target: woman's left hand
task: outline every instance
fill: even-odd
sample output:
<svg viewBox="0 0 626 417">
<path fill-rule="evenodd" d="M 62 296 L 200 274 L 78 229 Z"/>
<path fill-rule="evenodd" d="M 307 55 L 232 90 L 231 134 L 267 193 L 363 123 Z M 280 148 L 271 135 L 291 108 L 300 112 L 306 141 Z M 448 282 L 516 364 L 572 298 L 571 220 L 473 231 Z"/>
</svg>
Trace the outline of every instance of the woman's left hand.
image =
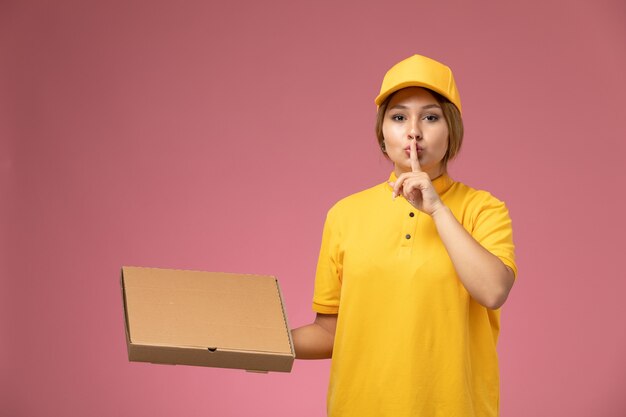
<svg viewBox="0 0 626 417">
<path fill-rule="evenodd" d="M 431 216 L 439 209 L 444 206 L 427 173 L 422 171 L 418 158 L 415 140 L 410 142 L 410 159 L 412 172 L 404 173 L 399 176 L 395 182 L 390 184 L 393 188 L 393 196 L 403 195 L 405 199 L 417 209 Z"/>
</svg>

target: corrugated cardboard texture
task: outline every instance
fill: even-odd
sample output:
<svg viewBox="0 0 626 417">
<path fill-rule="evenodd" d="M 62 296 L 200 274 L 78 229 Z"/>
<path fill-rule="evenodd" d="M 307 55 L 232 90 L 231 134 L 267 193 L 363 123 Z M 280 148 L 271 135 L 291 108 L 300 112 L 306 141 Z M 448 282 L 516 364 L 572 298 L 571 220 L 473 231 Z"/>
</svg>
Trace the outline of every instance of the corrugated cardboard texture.
<svg viewBox="0 0 626 417">
<path fill-rule="evenodd" d="M 233 367 L 245 369 L 261 370 L 272 366 L 265 363 L 286 356 L 290 370 L 294 355 L 277 281 L 274 277 L 266 276 L 130 267 L 124 267 L 121 272 L 125 301 L 129 355 L 133 361 L 132 349 L 138 360 L 167 363 L 184 363 L 198 365 Z"/>
</svg>

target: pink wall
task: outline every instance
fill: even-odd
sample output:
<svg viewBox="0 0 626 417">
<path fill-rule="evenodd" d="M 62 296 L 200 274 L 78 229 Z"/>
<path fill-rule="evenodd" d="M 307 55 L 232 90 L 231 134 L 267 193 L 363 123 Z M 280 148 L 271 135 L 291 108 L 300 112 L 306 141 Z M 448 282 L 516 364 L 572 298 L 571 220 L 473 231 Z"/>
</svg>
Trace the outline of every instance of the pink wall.
<svg viewBox="0 0 626 417">
<path fill-rule="evenodd" d="M 4 1 L 0 3 L 0 262 L 0 416 L 323 416 L 328 362 L 297 362 L 292 373 L 261 375 L 232 370 L 128 363 L 126 355 L 118 274 L 121 264 L 272 274 L 281 280 L 291 324 L 295 327 L 310 321 L 313 277 L 325 211 L 340 197 L 385 180 L 391 166 L 378 154 L 373 133 L 375 94 L 389 65 L 416 52 L 445 61 L 455 70 L 464 105 L 467 134 L 462 156 L 451 168 L 454 177 L 476 187 L 488 189 L 508 203 L 513 217 L 521 276 L 504 308 L 501 341 L 502 416 L 623 416 L 626 409 L 625 275 L 621 265 L 626 205 L 623 194 L 626 128 L 624 123 L 626 8 L 624 1 L 425 2 L 297 1 L 244 2 L 76 1 Z"/>
</svg>

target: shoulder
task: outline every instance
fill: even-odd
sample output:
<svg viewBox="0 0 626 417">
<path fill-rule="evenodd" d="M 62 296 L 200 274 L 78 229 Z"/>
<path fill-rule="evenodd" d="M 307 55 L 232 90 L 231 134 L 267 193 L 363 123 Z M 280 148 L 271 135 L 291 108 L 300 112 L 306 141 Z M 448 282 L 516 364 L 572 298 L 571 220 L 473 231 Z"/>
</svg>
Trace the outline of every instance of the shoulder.
<svg viewBox="0 0 626 417">
<path fill-rule="evenodd" d="M 483 226 L 507 224 L 510 225 L 510 217 L 508 209 L 504 201 L 498 198 L 488 191 L 474 188 L 456 181 L 450 191 L 450 196 L 445 201 L 457 218 L 468 230 L 473 231 Z"/>
<path fill-rule="evenodd" d="M 467 209 L 479 210 L 482 208 L 498 206 L 505 206 L 505 203 L 488 191 L 471 187 L 461 182 L 455 181 L 449 192 L 449 198 L 455 202 L 453 203 L 460 204 Z"/>
<path fill-rule="evenodd" d="M 368 213 L 366 212 L 376 211 L 384 200 L 386 195 L 391 199 L 391 193 L 386 183 L 381 183 L 367 189 L 354 193 L 339 200 L 329 209 L 328 216 L 338 217 L 358 215 L 360 213 Z"/>
</svg>

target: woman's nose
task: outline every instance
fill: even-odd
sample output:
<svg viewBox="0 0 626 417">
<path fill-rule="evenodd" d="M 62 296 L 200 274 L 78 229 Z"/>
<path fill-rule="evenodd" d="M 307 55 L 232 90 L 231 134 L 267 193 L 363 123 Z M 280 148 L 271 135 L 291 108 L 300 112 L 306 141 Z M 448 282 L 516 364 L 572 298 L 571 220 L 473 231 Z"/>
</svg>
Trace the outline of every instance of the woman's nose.
<svg viewBox="0 0 626 417">
<path fill-rule="evenodd" d="M 421 131 L 417 120 L 416 120 L 411 123 L 408 135 L 408 140 L 414 139 L 418 140 L 421 139 Z"/>
</svg>

